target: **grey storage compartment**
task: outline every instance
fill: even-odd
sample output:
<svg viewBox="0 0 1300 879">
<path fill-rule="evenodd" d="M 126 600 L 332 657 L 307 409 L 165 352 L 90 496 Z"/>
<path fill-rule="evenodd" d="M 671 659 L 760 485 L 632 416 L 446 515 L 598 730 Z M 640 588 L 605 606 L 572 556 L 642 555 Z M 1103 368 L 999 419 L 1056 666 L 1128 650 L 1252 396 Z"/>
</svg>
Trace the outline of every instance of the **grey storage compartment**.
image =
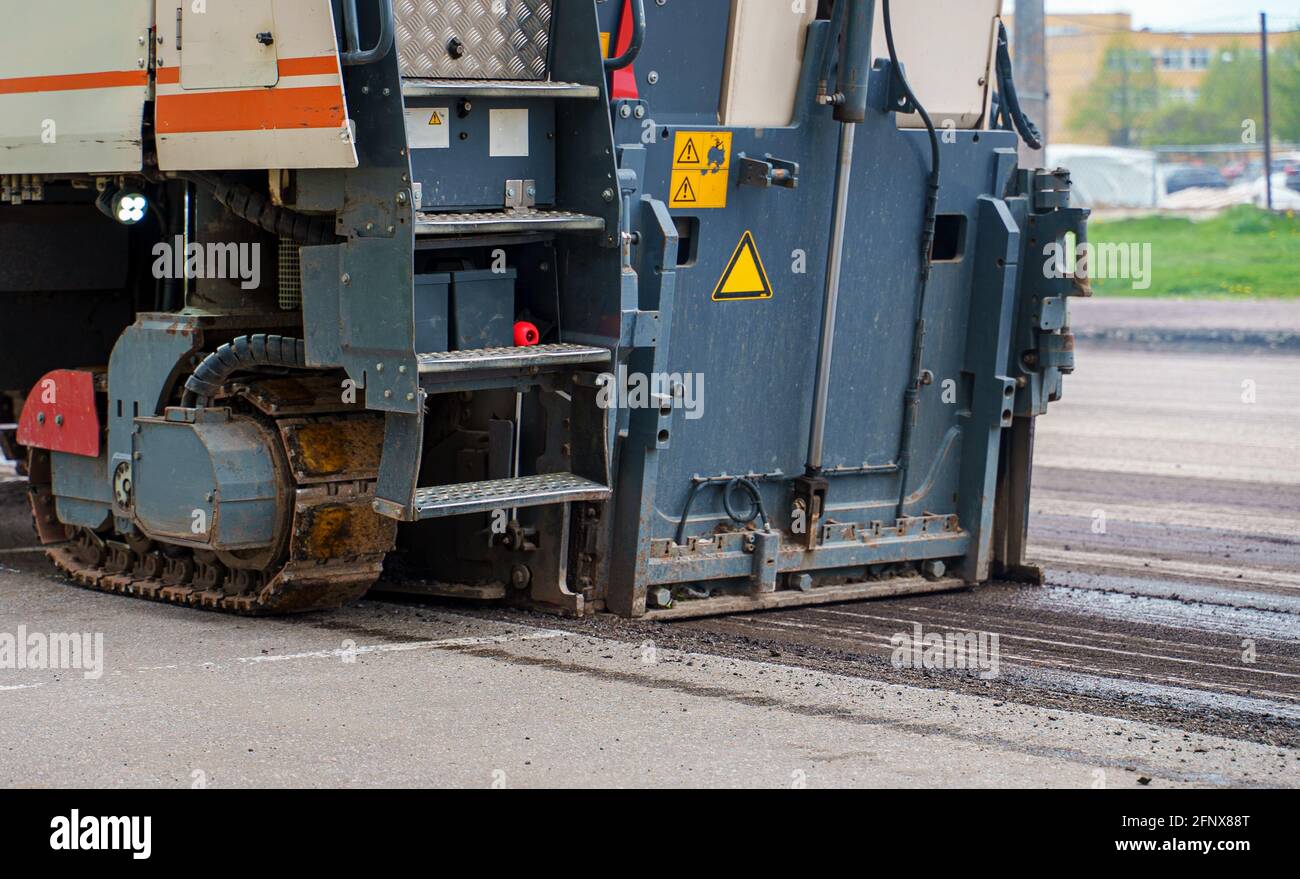
<svg viewBox="0 0 1300 879">
<path fill-rule="evenodd" d="M 488 270 L 452 272 L 452 334 L 456 350 L 467 350 L 512 347 L 514 342 L 515 302 L 515 285 L 517 273 L 513 268 L 498 272 Z"/>
<path fill-rule="evenodd" d="M 415 347 L 416 353 L 438 353 L 450 350 L 449 307 L 452 275 L 444 273 L 419 275 L 415 276 L 414 297 L 415 326 L 416 330 Z"/>
</svg>

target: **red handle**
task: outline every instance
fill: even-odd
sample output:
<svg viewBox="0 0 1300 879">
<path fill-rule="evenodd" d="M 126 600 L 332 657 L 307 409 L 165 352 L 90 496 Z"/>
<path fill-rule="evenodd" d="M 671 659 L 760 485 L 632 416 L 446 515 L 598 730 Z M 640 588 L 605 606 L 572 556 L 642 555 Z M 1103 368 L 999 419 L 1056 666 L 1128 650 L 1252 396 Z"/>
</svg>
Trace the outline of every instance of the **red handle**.
<svg viewBox="0 0 1300 879">
<path fill-rule="evenodd" d="M 515 345 L 518 347 L 527 347 L 536 346 L 540 340 L 540 334 L 538 329 L 534 324 L 520 321 L 515 324 L 514 333 Z"/>
</svg>

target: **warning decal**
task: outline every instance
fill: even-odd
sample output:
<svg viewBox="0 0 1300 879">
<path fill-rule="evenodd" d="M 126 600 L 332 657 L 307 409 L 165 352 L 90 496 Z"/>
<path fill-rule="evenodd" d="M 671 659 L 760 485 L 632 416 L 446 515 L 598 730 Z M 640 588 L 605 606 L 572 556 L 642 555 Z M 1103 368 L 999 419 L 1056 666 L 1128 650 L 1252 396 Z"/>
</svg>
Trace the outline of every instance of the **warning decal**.
<svg viewBox="0 0 1300 879">
<path fill-rule="evenodd" d="M 450 108 L 446 107 L 436 108 L 409 108 L 405 110 L 405 119 L 409 146 L 413 149 L 450 149 L 450 129 L 452 125 L 450 117 Z"/>
<path fill-rule="evenodd" d="M 737 301 L 771 299 L 774 293 L 752 234 L 748 229 L 742 236 L 739 243 L 719 281 L 712 297 L 713 301 Z"/>
<path fill-rule="evenodd" d="M 669 208 L 721 209 L 726 208 L 733 132 L 701 131 L 677 131 L 672 152 L 674 157 L 669 196 Z"/>
</svg>

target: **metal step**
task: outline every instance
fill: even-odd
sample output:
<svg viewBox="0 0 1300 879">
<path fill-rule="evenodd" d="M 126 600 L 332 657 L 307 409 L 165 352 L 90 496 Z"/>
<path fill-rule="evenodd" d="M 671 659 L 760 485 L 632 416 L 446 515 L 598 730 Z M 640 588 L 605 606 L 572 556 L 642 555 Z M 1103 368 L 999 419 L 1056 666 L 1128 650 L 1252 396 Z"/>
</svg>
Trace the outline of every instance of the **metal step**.
<svg viewBox="0 0 1300 879">
<path fill-rule="evenodd" d="M 450 79 L 404 78 L 402 82 L 403 95 L 408 98 L 445 97 L 496 98 L 516 99 L 529 98 L 594 99 L 601 97 L 599 87 L 567 82 L 516 80 L 460 80 Z"/>
<path fill-rule="evenodd" d="M 517 209 L 517 210 L 462 213 L 417 213 L 415 227 L 416 236 L 445 236 L 524 232 L 604 232 L 606 223 L 603 218 L 570 212 L 549 210 Z"/>
<path fill-rule="evenodd" d="M 607 500 L 611 493 L 610 488 L 570 473 L 558 473 L 535 476 L 424 488 L 417 490 L 415 498 L 415 511 L 420 520 L 440 518 L 505 509 L 545 506 L 570 502 Z"/>
<path fill-rule="evenodd" d="M 570 344 L 551 344 L 526 347 L 475 349 L 423 354 L 417 354 L 420 376 L 459 374 L 469 372 L 536 370 L 541 371 L 567 366 L 607 363 L 611 357 L 610 351 L 604 348 Z"/>
</svg>

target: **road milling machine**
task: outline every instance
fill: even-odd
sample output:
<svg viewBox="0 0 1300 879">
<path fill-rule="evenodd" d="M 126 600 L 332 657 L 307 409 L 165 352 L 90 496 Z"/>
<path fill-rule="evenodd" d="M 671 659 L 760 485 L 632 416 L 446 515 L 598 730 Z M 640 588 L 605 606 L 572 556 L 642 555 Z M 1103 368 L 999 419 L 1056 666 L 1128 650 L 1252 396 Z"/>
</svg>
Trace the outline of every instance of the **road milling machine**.
<svg viewBox="0 0 1300 879">
<path fill-rule="evenodd" d="M 55 566 L 83 587 L 202 608 L 261 615 L 339 607 L 372 589 L 521 605 L 561 614 L 670 618 L 968 587 L 996 578 L 1034 579 L 1024 547 L 1035 424 L 1075 365 L 1067 302 L 1089 288 L 1063 255 L 1085 240 L 1086 212 L 1071 207 L 1068 173 L 1020 167 L 1018 148 L 1038 135 L 1019 107 L 998 0 L 415 0 L 0 0 L 0 388 L 9 457 L 23 460 L 37 532 Z"/>
</svg>

